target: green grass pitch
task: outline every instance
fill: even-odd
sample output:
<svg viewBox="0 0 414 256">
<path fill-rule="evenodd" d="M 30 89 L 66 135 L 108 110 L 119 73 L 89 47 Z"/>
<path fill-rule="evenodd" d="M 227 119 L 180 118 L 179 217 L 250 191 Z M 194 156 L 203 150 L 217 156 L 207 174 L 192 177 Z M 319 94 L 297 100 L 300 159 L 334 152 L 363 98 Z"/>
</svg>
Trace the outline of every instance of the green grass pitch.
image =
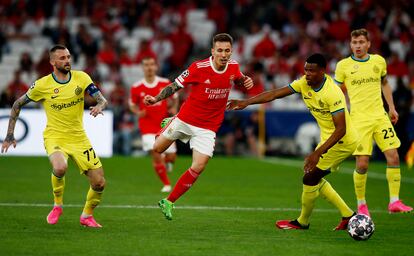
<svg viewBox="0 0 414 256">
<path fill-rule="evenodd" d="M 152 169 L 150 158 L 114 157 L 103 160 L 107 183 L 102 204 L 95 212 L 95 217 L 104 227 L 99 230 L 80 227 L 79 219 L 88 187 L 87 178 L 80 176 L 72 161 L 66 177 L 65 204 L 63 215 L 56 226 L 46 224 L 46 216 L 51 208 L 52 198 L 50 180 L 50 166 L 46 157 L 8 157 L 0 156 L 0 255 L 205 255 L 403 255 L 412 255 L 414 232 L 414 217 L 412 213 L 392 215 L 387 213 L 388 195 L 384 163 L 372 163 L 368 177 L 367 200 L 377 229 L 369 241 L 358 242 L 351 239 L 346 232 L 333 232 L 332 228 L 340 221 L 340 214 L 330 205 L 319 197 L 312 217 L 310 229 L 306 231 L 296 230 L 285 231 L 276 229 L 273 223 L 279 219 L 294 218 L 299 215 L 301 188 L 301 159 L 267 159 L 263 160 L 244 158 L 214 157 L 195 185 L 176 204 L 173 221 L 167 221 L 155 205 L 164 195 L 159 192 L 161 184 Z M 327 178 L 350 206 L 355 208 L 352 175 L 353 162 L 349 161 L 342 165 L 338 173 L 331 174 Z M 414 205 L 414 173 L 403 166 L 401 196 L 408 205 Z M 174 183 L 191 162 L 190 157 L 179 157 L 173 172 L 170 176 Z"/>
</svg>

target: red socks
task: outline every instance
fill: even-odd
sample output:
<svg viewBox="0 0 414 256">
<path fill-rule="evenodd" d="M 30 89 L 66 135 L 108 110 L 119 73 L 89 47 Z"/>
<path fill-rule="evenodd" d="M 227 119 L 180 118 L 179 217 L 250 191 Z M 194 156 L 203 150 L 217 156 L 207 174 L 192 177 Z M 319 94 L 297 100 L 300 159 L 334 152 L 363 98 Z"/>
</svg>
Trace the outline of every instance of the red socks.
<svg viewBox="0 0 414 256">
<path fill-rule="evenodd" d="M 164 164 L 160 163 L 161 164 L 154 164 L 154 168 L 157 174 L 164 185 L 170 185 L 170 182 L 168 177 L 167 174 L 166 166 Z"/>
<path fill-rule="evenodd" d="M 199 175 L 199 174 L 190 168 L 179 178 L 179 179 L 174 187 L 172 192 L 170 194 L 167 199 L 172 202 L 174 202 L 186 192 L 193 184 L 197 179 Z"/>
</svg>

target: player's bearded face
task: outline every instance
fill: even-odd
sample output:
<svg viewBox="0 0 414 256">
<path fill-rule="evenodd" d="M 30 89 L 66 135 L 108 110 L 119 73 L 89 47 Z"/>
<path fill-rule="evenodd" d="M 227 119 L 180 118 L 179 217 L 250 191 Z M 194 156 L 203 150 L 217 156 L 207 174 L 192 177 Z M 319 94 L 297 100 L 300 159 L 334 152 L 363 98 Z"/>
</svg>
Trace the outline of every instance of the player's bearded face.
<svg viewBox="0 0 414 256">
<path fill-rule="evenodd" d="M 214 46 L 211 51 L 213 58 L 213 60 L 215 67 L 221 69 L 225 67 L 230 59 L 232 52 L 232 45 L 228 42 L 215 42 Z"/>
<path fill-rule="evenodd" d="M 54 54 L 52 61 L 52 65 L 60 72 L 64 74 L 67 74 L 71 69 L 71 56 L 68 50 L 66 49 L 64 50 L 57 50 Z"/>
<path fill-rule="evenodd" d="M 320 84 L 323 80 L 324 76 L 324 69 L 319 67 L 316 63 L 305 63 L 305 68 L 304 66 L 305 73 L 305 77 L 308 85 L 311 86 L 319 86 Z"/>
<path fill-rule="evenodd" d="M 357 37 L 352 37 L 350 44 L 351 49 L 355 57 L 360 58 L 365 58 L 367 54 L 370 47 L 370 41 L 368 41 L 366 37 L 362 35 L 361 35 Z"/>
</svg>

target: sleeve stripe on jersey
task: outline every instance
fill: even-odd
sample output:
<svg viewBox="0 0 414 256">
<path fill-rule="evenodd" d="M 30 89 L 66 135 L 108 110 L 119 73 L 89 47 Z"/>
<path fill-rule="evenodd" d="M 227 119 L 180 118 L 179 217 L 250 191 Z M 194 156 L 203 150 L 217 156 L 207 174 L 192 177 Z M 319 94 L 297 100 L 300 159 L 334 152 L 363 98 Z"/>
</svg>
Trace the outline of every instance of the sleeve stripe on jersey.
<svg viewBox="0 0 414 256">
<path fill-rule="evenodd" d="M 334 79 L 334 81 L 337 85 L 341 85 L 344 83 L 339 81 L 335 79 Z"/>
<path fill-rule="evenodd" d="M 28 96 L 26 92 L 25 96 L 31 101 L 36 102 Z"/>
<path fill-rule="evenodd" d="M 293 88 L 290 83 L 288 86 L 291 90 L 293 93 L 297 93 L 297 91 L 293 89 Z"/>
<path fill-rule="evenodd" d="M 184 87 L 182 83 L 177 79 L 179 78 L 175 79 L 174 83 L 175 81 L 179 86 L 183 88 Z"/>
<path fill-rule="evenodd" d="M 176 78 L 182 83 L 183 81 L 184 83 L 184 79 L 180 76 Z"/>
<path fill-rule="evenodd" d="M 333 112 L 330 113 L 333 115 L 339 112 L 344 112 L 344 108 L 342 108 L 337 110 Z"/>
</svg>

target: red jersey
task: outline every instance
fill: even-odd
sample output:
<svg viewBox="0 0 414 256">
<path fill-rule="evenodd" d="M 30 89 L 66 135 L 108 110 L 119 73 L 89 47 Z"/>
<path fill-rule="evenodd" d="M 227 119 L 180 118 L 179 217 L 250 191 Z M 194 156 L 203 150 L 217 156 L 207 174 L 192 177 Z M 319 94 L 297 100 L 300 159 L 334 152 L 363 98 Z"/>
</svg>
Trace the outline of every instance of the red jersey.
<svg viewBox="0 0 414 256">
<path fill-rule="evenodd" d="M 132 85 L 130 92 L 130 101 L 134 104 L 138 106 L 140 110 L 146 110 L 146 115 L 138 119 L 141 134 L 155 134 L 161 129 L 160 126 L 161 121 L 168 116 L 168 108 L 166 100 L 160 101 L 153 105 L 147 106 L 144 103 L 144 99 L 145 95 L 156 96 L 164 88 L 171 83 L 168 79 L 157 76 L 153 83 L 148 83 L 143 79 L 139 81 Z"/>
<path fill-rule="evenodd" d="M 233 85 L 235 80 L 240 79 L 243 75 L 240 70 L 239 65 L 236 61 L 230 60 L 223 71 L 219 71 L 214 68 L 212 61 L 212 57 L 192 63 L 188 69 L 174 80 L 179 86 L 186 87 L 191 85 L 191 92 L 176 116 L 183 121 L 194 126 L 211 130 L 215 132 L 218 130 L 223 120 L 227 102 L 230 90 Z"/>
</svg>

